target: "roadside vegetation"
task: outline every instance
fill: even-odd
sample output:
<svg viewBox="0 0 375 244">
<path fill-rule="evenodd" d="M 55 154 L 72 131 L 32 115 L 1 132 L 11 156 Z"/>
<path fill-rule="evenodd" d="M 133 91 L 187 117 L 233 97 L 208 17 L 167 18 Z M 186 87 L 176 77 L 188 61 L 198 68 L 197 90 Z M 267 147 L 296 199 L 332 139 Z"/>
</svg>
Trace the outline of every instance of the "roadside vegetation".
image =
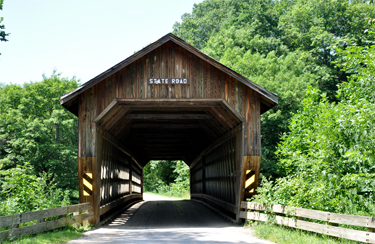
<svg viewBox="0 0 375 244">
<path fill-rule="evenodd" d="M 52 231 L 34 235 L 25 236 L 14 239 L 12 239 L 2 242 L 4 244 L 52 244 L 67 243 L 68 241 L 76 239 L 83 236 L 83 232 L 86 231 L 91 228 L 91 226 L 87 226 L 86 228 L 79 227 L 79 228 L 71 226 L 61 229 L 57 229 Z"/>
<path fill-rule="evenodd" d="M 26 83 L 22 86 L 16 85 L 0 85 L 0 216 L 9 215 L 63 206 L 78 203 L 77 154 L 78 126 L 76 117 L 59 105 L 60 96 L 78 87 L 78 80 L 63 78 L 56 71 L 49 77 L 43 76 L 43 81 Z"/>
<path fill-rule="evenodd" d="M 144 191 L 164 196 L 171 197 L 186 199 L 190 199 L 189 167 L 182 161 L 165 161 L 161 160 L 159 161 L 150 161 L 144 168 Z"/>
<path fill-rule="evenodd" d="M 354 241 L 343 239 L 336 238 L 311 232 L 290 228 L 284 226 L 272 225 L 258 222 L 251 225 L 252 229 L 254 235 L 259 238 L 264 239 L 280 244 L 298 244 L 302 243 L 325 244 L 349 244 L 360 243 Z"/>
</svg>

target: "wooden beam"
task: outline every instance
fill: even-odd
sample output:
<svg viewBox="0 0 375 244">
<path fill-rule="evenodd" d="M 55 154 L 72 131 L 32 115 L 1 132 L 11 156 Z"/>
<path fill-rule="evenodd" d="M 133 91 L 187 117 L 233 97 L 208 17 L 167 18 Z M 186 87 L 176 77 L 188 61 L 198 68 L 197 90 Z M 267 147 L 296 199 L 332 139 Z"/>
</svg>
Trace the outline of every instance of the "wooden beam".
<svg viewBox="0 0 375 244">
<path fill-rule="evenodd" d="M 131 119 L 150 120 L 192 120 L 207 119 L 211 119 L 211 116 L 210 116 L 206 114 L 130 114 L 126 116 L 126 119 Z"/>
<path fill-rule="evenodd" d="M 167 124 L 136 124 L 132 125 L 132 128 L 149 128 L 166 129 L 199 129 L 203 127 L 199 124 L 169 124 L 165 123 Z"/>
<path fill-rule="evenodd" d="M 193 108 L 200 107 L 210 107 L 221 106 L 223 99 L 117 99 L 118 103 L 118 104 L 127 106 L 138 107 L 195 107 Z"/>
<path fill-rule="evenodd" d="M 115 112 L 113 114 L 113 111 L 114 111 L 118 112 L 117 111 L 119 107 L 117 104 L 117 100 L 115 98 L 98 116 L 94 119 L 93 123 L 97 123 L 101 120 L 111 111 L 112 111 L 112 116 Z M 113 109 L 114 108 L 116 109 Z"/>
</svg>

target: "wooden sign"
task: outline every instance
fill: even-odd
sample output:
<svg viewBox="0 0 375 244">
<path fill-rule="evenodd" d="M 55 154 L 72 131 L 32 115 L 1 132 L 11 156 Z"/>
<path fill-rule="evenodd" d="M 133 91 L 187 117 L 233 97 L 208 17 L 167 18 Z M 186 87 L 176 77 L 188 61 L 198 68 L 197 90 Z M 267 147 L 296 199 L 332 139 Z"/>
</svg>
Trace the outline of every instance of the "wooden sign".
<svg viewBox="0 0 375 244">
<path fill-rule="evenodd" d="M 149 80 L 148 78 L 147 84 L 159 85 L 166 84 L 174 85 L 181 84 L 190 84 L 190 82 L 189 78 L 150 78 Z"/>
</svg>

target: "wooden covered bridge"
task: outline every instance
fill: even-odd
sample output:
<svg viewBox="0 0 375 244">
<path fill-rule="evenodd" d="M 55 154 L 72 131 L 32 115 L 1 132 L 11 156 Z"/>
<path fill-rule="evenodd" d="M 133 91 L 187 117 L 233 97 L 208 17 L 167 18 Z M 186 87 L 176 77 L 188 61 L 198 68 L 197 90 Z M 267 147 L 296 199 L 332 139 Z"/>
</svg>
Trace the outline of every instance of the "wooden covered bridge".
<svg viewBox="0 0 375 244">
<path fill-rule="evenodd" d="M 143 187 L 143 167 L 151 160 L 182 160 L 190 166 L 190 176 L 191 198 L 203 201 L 238 221 L 241 201 L 253 194 L 257 186 L 261 156 L 260 115 L 276 105 L 278 101 L 277 96 L 230 69 L 172 34 L 168 34 L 69 93 L 61 97 L 61 105 L 77 116 L 79 121 L 78 160 L 80 203 L 92 202 L 94 210 L 94 224 L 101 222 L 123 207 L 142 199 Z"/>
</svg>

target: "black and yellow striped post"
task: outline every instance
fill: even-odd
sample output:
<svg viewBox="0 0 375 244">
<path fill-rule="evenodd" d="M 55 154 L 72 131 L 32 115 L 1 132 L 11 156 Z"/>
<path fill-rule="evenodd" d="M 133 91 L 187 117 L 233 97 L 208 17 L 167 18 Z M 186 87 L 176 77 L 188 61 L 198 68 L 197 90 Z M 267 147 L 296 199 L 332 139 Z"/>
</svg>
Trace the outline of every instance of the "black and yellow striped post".
<svg viewBox="0 0 375 244">
<path fill-rule="evenodd" d="M 83 179 L 83 196 L 91 196 L 93 192 L 93 177 L 92 173 L 84 173 L 83 176 L 82 181 Z"/>
</svg>

